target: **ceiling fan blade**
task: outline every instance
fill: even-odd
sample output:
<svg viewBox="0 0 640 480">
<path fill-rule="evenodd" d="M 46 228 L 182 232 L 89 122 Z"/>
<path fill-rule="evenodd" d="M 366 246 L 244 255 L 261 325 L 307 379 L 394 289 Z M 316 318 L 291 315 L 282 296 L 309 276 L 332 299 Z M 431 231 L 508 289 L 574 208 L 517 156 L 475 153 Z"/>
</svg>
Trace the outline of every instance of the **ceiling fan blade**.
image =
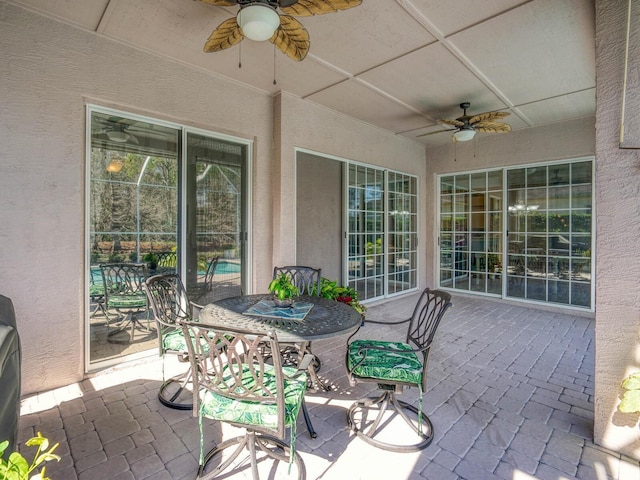
<svg viewBox="0 0 640 480">
<path fill-rule="evenodd" d="M 482 122 L 474 125 L 473 127 L 477 132 L 486 133 L 506 133 L 511 131 L 511 126 L 505 123 L 499 122 Z"/>
<path fill-rule="evenodd" d="M 487 112 L 475 115 L 469 118 L 469 124 L 472 125 L 482 122 L 489 121 L 493 121 L 504 118 L 511 114 L 508 112 L 501 112 L 495 111 L 497 112 Z"/>
<path fill-rule="evenodd" d="M 129 139 L 128 137 L 127 141 L 130 141 L 135 144 L 139 144 L 139 140 L 132 134 L 128 132 L 126 133 L 129 135 Z"/>
<path fill-rule="evenodd" d="M 220 6 L 232 6 L 237 5 L 237 1 L 233 0 L 200 0 L 201 2 L 213 5 Z"/>
<path fill-rule="evenodd" d="M 223 22 L 214 30 L 205 44 L 203 50 L 208 53 L 220 51 L 231 47 L 239 43 L 244 37 L 235 17 L 233 17 Z"/>
<path fill-rule="evenodd" d="M 442 130 L 431 132 L 426 133 L 424 134 L 418 135 L 414 138 L 418 138 L 432 135 L 437 134 L 453 131 L 457 130 L 455 129 L 448 129 L 446 130 Z"/>
<path fill-rule="evenodd" d="M 360 5 L 363 0 L 298 0 L 295 4 L 285 7 L 281 6 L 281 11 L 287 15 L 300 16 L 310 16 L 336 12 L 340 10 L 345 10 Z"/>
<path fill-rule="evenodd" d="M 302 61 L 306 56 L 310 47 L 309 35 L 307 30 L 303 27 L 301 23 L 294 18 L 288 15 L 280 15 L 280 26 L 269 40 L 273 44 L 283 53 L 295 61 Z"/>
<path fill-rule="evenodd" d="M 438 120 L 438 123 L 446 125 L 449 125 L 462 128 L 465 125 L 464 122 L 457 119 L 453 120 L 449 119 L 442 119 Z"/>
</svg>

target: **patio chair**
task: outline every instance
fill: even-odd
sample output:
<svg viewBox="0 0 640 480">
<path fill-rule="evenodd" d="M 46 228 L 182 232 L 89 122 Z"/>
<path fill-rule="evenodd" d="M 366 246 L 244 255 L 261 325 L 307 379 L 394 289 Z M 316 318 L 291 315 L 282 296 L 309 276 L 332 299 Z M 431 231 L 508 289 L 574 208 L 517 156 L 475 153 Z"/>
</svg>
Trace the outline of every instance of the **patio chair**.
<svg viewBox="0 0 640 480">
<path fill-rule="evenodd" d="M 219 260 L 219 256 L 217 256 L 208 261 L 206 272 L 202 275 L 198 275 L 196 284 L 191 289 L 189 293 L 192 298 L 196 299 L 197 303 L 202 304 L 210 303 L 213 299 L 211 298 L 213 290 L 213 280 L 216 268 Z"/>
<path fill-rule="evenodd" d="M 298 289 L 300 295 L 320 296 L 321 290 L 321 269 L 317 269 L 305 266 L 285 266 L 281 267 L 274 267 L 273 275 L 273 279 L 283 273 L 290 277 L 292 282 Z M 286 365 L 297 365 L 300 359 L 307 355 L 311 355 L 312 361 L 313 374 L 309 381 L 311 387 L 317 382 L 321 384 L 315 374 L 320 370 L 321 362 L 319 358 L 311 352 L 311 343 L 304 343 L 302 344 L 283 344 L 280 351 L 280 355 Z M 313 427 L 306 403 L 303 400 L 303 416 L 311 438 L 317 438 L 317 434 Z"/>
<path fill-rule="evenodd" d="M 142 263 L 111 263 L 100 265 L 104 290 L 107 319 L 111 320 L 108 311 L 115 310 L 120 320 L 119 325 L 108 333 L 107 340 L 112 343 L 126 344 L 134 342 L 134 335 L 136 330 L 140 330 L 146 333 L 139 341 L 147 340 L 156 334 L 150 327 L 149 313 L 146 296 L 143 287 L 144 282 L 147 277 L 147 265 Z M 138 320 L 137 315 L 146 312 L 146 327 Z M 128 328 L 131 332 L 128 338 L 122 338 L 120 334 Z"/>
<path fill-rule="evenodd" d="M 262 331 L 251 331 L 218 327 L 195 322 L 185 322 L 183 326 L 183 336 L 188 339 L 189 356 L 194 374 L 194 416 L 198 416 L 200 428 L 200 454 L 198 478 L 212 478 L 231 468 L 245 468 L 247 461 L 246 457 L 237 458 L 246 448 L 253 478 L 258 479 L 258 464 L 267 468 L 272 475 L 280 462 L 286 464 L 284 473 L 295 464 L 298 479 L 305 479 L 305 467 L 302 459 L 295 450 L 296 421 L 306 390 L 305 364 L 299 368 L 283 366 L 279 357 L 274 356 L 270 365 L 264 357 L 265 345 L 269 351 L 279 351 L 279 345 L 275 333 Z M 223 441 L 204 455 L 203 416 L 244 429 L 244 435 Z M 290 429 L 290 445 L 285 441 L 286 429 Z M 276 462 L 264 462 L 264 455 Z M 224 451 L 233 446 L 232 454 Z M 206 467 L 211 463 L 209 472 Z"/>
<path fill-rule="evenodd" d="M 90 280 L 89 291 L 90 301 L 93 306 L 93 309 L 90 314 L 90 317 L 94 317 L 99 311 L 105 316 L 107 327 L 109 324 L 109 319 L 105 305 L 105 296 L 103 280 L 99 269 L 92 267 L 90 269 Z"/>
<path fill-rule="evenodd" d="M 290 277 L 291 281 L 298 289 L 300 295 L 320 296 L 321 292 L 321 269 L 304 266 L 286 266 L 282 267 L 274 267 L 273 274 L 273 280 L 281 274 L 285 274 Z M 286 359 L 296 359 L 299 353 L 299 346 L 293 345 L 285 345 L 280 354 Z M 320 360 L 314 355 L 313 367 L 316 372 L 319 371 L 321 364 Z M 304 345 L 305 350 L 300 353 L 311 353 L 311 344 Z"/>
<path fill-rule="evenodd" d="M 357 339 L 350 342 L 347 349 L 346 362 L 349 378 L 352 385 L 363 382 L 377 383 L 382 394 L 376 397 L 361 399 L 352 404 L 347 414 L 349 428 L 358 436 L 370 444 L 383 449 L 396 452 L 414 452 L 426 448 L 433 440 L 433 426 L 427 415 L 422 412 L 422 398 L 426 388 L 428 358 L 436 331 L 445 313 L 451 305 L 451 298 L 448 293 L 427 288 L 422 293 L 410 318 L 395 322 L 382 322 L 366 320 L 366 324 L 400 325 L 407 322 L 408 328 L 405 342 L 401 342 Z M 407 387 L 417 387 L 419 391 L 418 408 L 396 398 Z M 407 434 L 400 434 L 397 429 L 390 435 L 384 428 L 391 428 L 392 420 L 398 420 L 398 416 L 410 427 Z M 401 439 L 408 439 L 406 443 L 396 443 Z"/>
<path fill-rule="evenodd" d="M 193 376 L 190 364 L 184 373 L 165 379 L 164 362 L 166 354 L 175 354 L 180 362 L 189 362 L 187 343 L 180 327 L 180 322 L 194 320 L 194 311 L 200 307 L 193 304 L 188 298 L 182 282 L 178 274 L 155 275 L 146 280 L 145 287 L 148 302 L 153 312 L 157 325 L 159 344 L 159 353 L 163 361 L 163 382 L 158 393 L 160 403 L 170 408 L 182 410 L 191 410 L 193 406 L 192 399 L 192 392 L 187 389 L 187 385 L 192 383 Z"/>
</svg>

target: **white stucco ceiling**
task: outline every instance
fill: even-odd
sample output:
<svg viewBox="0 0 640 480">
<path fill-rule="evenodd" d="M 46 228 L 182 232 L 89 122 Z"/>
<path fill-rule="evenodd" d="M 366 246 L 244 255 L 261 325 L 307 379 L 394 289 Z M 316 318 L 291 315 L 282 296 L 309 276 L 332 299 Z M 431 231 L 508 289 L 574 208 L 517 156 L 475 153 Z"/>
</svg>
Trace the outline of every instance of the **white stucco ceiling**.
<svg viewBox="0 0 640 480">
<path fill-rule="evenodd" d="M 286 91 L 429 146 L 450 141 L 451 133 L 442 133 L 416 138 L 420 134 L 447 129 L 436 122 L 440 118 L 455 118 L 463 114 L 458 105 L 464 101 L 471 101 L 470 114 L 503 109 L 512 114 L 504 120 L 515 130 L 595 115 L 595 36 L 593 0 L 365 0 L 360 6 L 336 13 L 299 19 L 311 35 L 311 49 L 306 59 L 297 63 L 275 50 L 269 42 L 254 42 L 246 39 L 238 46 L 216 53 L 203 53 L 203 46 L 209 35 L 221 22 L 235 15 L 238 7 L 219 7 L 192 0 L 12 0 L 11 2 L 125 44 L 177 60 L 271 93 Z M 273 86 L 274 72 L 274 55 L 277 84 Z M 240 49 L 243 68 L 238 68 Z"/>
</svg>

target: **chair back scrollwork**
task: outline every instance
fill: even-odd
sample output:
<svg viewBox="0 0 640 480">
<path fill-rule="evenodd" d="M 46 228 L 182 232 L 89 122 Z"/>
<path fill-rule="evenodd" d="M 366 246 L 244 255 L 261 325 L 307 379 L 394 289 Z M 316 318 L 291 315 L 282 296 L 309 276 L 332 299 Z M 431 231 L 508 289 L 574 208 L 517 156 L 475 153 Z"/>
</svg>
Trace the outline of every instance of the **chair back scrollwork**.
<svg viewBox="0 0 640 480">
<path fill-rule="evenodd" d="M 176 328 L 181 321 L 191 320 L 192 316 L 191 304 L 178 274 L 168 274 L 164 275 L 157 275 L 149 278 L 146 282 L 146 287 L 147 297 L 157 322 L 164 326 Z"/>
<path fill-rule="evenodd" d="M 286 266 L 282 267 L 275 267 L 273 274 L 274 279 L 279 275 L 283 273 L 290 277 L 291 281 L 298 289 L 300 295 L 320 296 L 321 290 L 321 269 L 304 266 Z"/>
<path fill-rule="evenodd" d="M 409 325 L 406 342 L 413 345 L 422 351 L 423 361 L 422 390 L 426 391 L 427 367 L 430 348 L 441 320 L 446 312 L 451 306 L 451 297 L 449 293 L 437 290 L 425 289 L 421 295 L 414 309 Z"/>
</svg>

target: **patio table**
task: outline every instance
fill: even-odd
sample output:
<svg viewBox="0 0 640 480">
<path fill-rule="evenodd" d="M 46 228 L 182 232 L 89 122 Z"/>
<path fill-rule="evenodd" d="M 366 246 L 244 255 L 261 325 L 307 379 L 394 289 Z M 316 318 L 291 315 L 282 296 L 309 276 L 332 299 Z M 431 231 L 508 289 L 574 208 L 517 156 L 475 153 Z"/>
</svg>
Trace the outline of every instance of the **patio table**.
<svg viewBox="0 0 640 480">
<path fill-rule="evenodd" d="M 361 316 L 354 308 L 343 303 L 315 296 L 296 296 L 296 304 L 311 304 L 310 308 L 301 319 L 293 318 L 291 313 L 283 309 L 282 316 L 268 310 L 256 313 L 256 307 L 263 306 L 273 298 L 273 294 L 256 294 L 231 297 L 206 305 L 199 314 L 199 320 L 204 323 L 209 323 L 224 327 L 225 325 L 259 331 L 275 331 L 279 342 L 284 343 L 294 343 L 299 345 L 299 360 L 308 352 L 309 342 L 343 335 L 348 336 L 357 331 L 361 324 Z M 311 364 L 308 370 L 312 383 L 324 390 L 329 390 L 318 378 L 314 368 Z M 311 424 L 305 404 L 303 402 L 303 412 L 308 429 L 312 439 L 317 436 Z"/>
<path fill-rule="evenodd" d="M 280 317 L 262 316 L 245 312 L 263 300 L 270 301 L 272 294 L 258 294 L 232 297 L 220 300 L 205 306 L 200 313 L 199 318 L 203 323 L 214 323 L 218 325 L 227 325 L 243 328 L 270 331 L 275 331 L 280 343 L 292 343 L 307 344 L 311 341 L 352 334 L 358 329 L 361 323 L 361 316 L 354 308 L 343 303 L 315 296 L 298 296 L 295 301 L 313 304 L 311 308 L 303 319 Z M 225 308 L 236 313 L 243 314 L 243 316 L 225 314 Z"/>
</svg>

